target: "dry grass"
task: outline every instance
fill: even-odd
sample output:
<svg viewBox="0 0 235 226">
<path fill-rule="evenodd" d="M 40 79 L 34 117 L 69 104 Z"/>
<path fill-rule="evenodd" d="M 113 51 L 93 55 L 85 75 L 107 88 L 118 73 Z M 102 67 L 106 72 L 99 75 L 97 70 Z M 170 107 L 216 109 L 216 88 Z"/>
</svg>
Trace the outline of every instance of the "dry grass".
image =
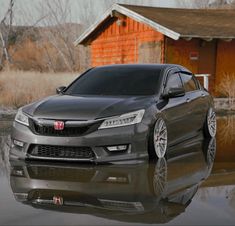
<svg viewBox="0 0 235 226">
<path fill-rule="evenodd" d="M 235 105 L 235 74 L 233 73 L 228 73 L 224 72 L 222 76 L 223 76 L 222 82 L 216 87 L 216 92 L 220 95 L 227 97 L 229 101 L 229 105 L 230 109 L 234 109 Z"/>
<path fill-rule="evenodd" d="M 219 121 L 218 122 L 218 128 L 220 128 L 219 133 L 218 139 L 218 143 L 224 145 L 229 144 L 231 145 L 234 141 L 234 140 L 230 138 L 235 137 L 235 117 L 233 116 L 224 116 L 226 117 L 221 117 Z"/>
<path fill-rule="evenodd" d="M 4 71 L 0 73 L 0 106 L 12 107 L 16 108 L 47 96 L 55 94 L 55 89 L 60 86 L 66 86 L 75 79 L 79 75 L 72 73 L 44 73 L 34 72 L 12 71 Z"/>
</svg>

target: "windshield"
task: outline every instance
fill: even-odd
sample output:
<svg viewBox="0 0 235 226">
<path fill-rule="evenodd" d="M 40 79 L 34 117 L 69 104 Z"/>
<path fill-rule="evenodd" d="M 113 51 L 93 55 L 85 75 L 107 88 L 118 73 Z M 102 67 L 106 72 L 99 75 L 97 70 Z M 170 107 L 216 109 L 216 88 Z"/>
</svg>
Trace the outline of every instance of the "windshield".
<svg viewBox="0 0 235 226">
<path fill-rule="evenodd" d="M 144 67 L 139 68 L 137 67 L 105 67 L 101 68 L 95 68 L 87 72 L 83 75 L 70 86 L 68 88 L 65 93 L 69 95 L 101 95 L 106 96 L 131 95 L 135 96 L 138 95 L 153 95 L 156 93 L 160 76 L 160 69 Z"/>
</svg>

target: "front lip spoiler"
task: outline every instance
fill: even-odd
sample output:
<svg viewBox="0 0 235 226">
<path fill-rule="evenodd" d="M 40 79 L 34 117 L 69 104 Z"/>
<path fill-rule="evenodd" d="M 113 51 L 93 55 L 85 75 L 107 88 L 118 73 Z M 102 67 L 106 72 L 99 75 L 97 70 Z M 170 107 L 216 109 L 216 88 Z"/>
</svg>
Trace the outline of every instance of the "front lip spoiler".
<svg viewBox="0 0 235 226">
<path fill-rule="evenodd" d="M 28 154 L 26 158 L 26 160 L 37 160 L 52 161 L 59 161 L 66 162 L 64 161 L 71 162 L 87 162 L 94 163 L 95 161 L 95 159 L 93 158 L 87 159 L 71 158 L 57 158 L 41 157 L 35 156 Z"/>
</svg>

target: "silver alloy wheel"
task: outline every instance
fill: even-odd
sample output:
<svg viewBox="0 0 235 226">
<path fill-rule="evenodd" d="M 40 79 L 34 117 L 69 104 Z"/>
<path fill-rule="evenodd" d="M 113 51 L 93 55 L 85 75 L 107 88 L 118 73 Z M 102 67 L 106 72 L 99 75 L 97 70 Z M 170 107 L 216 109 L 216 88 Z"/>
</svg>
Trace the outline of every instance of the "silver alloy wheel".
<svg viewBox="0 0 235 226">
<path fill-rule="evenodd" d="M 154 134 L 153 138 L 154 140 L 154 144 L 155 152 L 158 158 L 163 158 L 165 156 L 167 148 L 168 137 L 167 136 L 167 128 L 165 123 L 163 119 L 161 118 L 159 118 L 156 123 L 154 129 Z"/>
<path fill-rule="evenodd" d="M 217 125 L 216 118 L 216 114 L 212 108 L 210 108 L 210 109 L 207 116 L 207 123 L 208 131 L 211 137 L 214 138 L 216 135 Z"/>
<path fill-rule="evenodd" d="M 153 186 L 154 192 L 155 195 L 160 198 L 160 197 L 164 197 L 164 194 L 167 188 L 167 162 L 164 157 L 160 159 L 159 158 L 155 167 L 153 182 Z"/>
</svg>

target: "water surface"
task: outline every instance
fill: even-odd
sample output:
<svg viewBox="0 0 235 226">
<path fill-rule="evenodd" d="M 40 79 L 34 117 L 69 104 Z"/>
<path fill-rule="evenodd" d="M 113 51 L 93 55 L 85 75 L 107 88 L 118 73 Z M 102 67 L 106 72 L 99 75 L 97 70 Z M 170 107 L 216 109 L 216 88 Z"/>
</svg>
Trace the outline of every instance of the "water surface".
<svg viewBox="0 0 235 226">
<path fill-rule="evenodd" d="M 170 149 L 167 158 L 156 162 L 145 161 L 126 165 L 97 165 L 75 164 L 64 164 L 40 162 L 8 162 L 8 154 L 10 147 L 9 135 L 12 121 L 8 119 L 1 119 L 0 126 L 0 225 L 137 225 L 161 224 L 168 225 L 234 225 L 235 221 L 235 153 L 234 149 L 235 117 L 231 116 L 218 118 L 218 134 L 216 140 L 204 140 L 201 135 Z"/>
</svg>

